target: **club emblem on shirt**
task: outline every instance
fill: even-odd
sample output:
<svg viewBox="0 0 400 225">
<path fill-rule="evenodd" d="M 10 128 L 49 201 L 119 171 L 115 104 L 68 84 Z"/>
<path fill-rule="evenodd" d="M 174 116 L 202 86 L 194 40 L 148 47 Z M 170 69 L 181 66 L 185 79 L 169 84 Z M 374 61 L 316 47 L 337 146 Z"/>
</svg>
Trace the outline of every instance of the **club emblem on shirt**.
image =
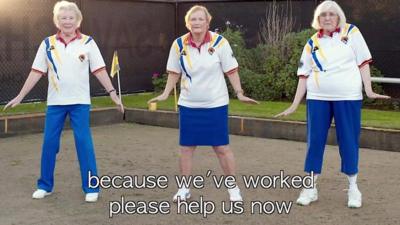
<svg viewBox="0 0 400 225">
<path fill-rule="evenodd" d="M 182 56 L 186 56 L 186 51 L 184 49 L 181 53 Z"/>
<path fill-rule="evenodd" d="M 79 54 L 79 59 L 82 63 L 85 59 L 85 55 L 83 54 L 82 54 L 80 56 Z"/>
<path fill-rule="evenodd" d="M 48 51 L 54 50 L 55 49 L 54 45 L 51 45 L 48 49 Z"/>
<path fill-rule="evenodd" d="M 348 40 L 348 38 L 349 37 L 345 36 L 341 38 L 341 41 L 345 44 L 347 44 Z"/>
<path fill-rule="evenodd" d="M 216 50 L 212 47 L 211 46 L 208 50 L 209 54 L 212 55 L 213 55 L 213 54 L 215 51 Z"/>
<path fill-rule="evenodd" d="M 313 48 L 313 52 L 315 52 L 315 51 L 319 50 L 318 46 L 316 46 Z"/>
</svg>

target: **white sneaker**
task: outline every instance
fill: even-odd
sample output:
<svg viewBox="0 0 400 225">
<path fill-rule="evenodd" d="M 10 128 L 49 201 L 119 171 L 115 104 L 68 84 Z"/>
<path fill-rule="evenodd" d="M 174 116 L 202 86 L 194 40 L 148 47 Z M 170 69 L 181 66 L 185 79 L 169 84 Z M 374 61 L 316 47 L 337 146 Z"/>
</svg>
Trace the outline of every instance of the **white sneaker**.
<svg viewBox="0 0 400 225">
<path fill-rule="evenodd" d="M 35 199 L 41 199 L 47 196 L 52 194 L 52 192 L 48 192 L 42 189 L 38 189 L 32 194 L 32 198 Z"/>
<path fill-rule="evenodd" d="M 352 188 L 348 190 L 348 207 L 351 208 L 360 208 L 362 205 L 362 195 L 358 188 Z"/>
<path fill-rule="evenodd" d="M 302 189 L 302 190 L 296 202 L 297 204 L 305 206 L 310 204 L 310 203 L 318 200 L 318 193 L 317 188 L 312 188 L 310 189 Z"/>
<path fill-rule="evenodd" d="M 235 188 L 229 189 L 228 190 L 229 195 L 230 197 L 230 201 L 234 202 L 239 201 L 243 201 L 240 191 L 240 189 L 236 186 Z"/>
<path fill-rule="evenodd" d="M 99 193 L 95 192 L 96 193 L 86 193 L 85 197 L 85 201 L 88 202 L 96 202 L 98 199 Z"/>
<path fill-rule="evenodd" d="M 180 200 L 181 201 L 185 201 L 189 199 L 191 197 L 190 190 L 185 188 L 180 188 L 182 189 L 179 189 L 177 193 L 173 196 L 173 202 L 177 202 L 179 196 Z"/>
</svg>

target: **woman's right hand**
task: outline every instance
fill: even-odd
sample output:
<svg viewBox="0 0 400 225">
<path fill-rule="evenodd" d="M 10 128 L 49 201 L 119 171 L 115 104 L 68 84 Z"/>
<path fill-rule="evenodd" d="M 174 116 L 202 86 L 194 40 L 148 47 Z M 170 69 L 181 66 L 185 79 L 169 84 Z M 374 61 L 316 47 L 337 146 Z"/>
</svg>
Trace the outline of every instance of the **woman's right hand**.
<svg viewBox="0 0 400 225">
<path fill-rule="evenodd" d="M 297 110 L 297 106 L 293 105 L 292 105 L 284 111 L 274 116 L 275 118 L 285 116 L 287 116 L 293 113 Z"/>
<path fill-rule="evenodd" d="M 149 100 L 147 103 L 148 104 L 152 103 L 153 102 L 163 101 L 167 99 L 168 97 L 168 95 L 164 94 L 162 94 L 158 96 Z"/>
<path fill-rule="evenodd" d="M 9 102 L 4 106 L 3 111 L 4 111 L 8 108 L 10 107 L 13 108 L 18 105 L 19 105 L 22 100 L 22 99 L 19 95 L 17 96 Z"/>
</svg>

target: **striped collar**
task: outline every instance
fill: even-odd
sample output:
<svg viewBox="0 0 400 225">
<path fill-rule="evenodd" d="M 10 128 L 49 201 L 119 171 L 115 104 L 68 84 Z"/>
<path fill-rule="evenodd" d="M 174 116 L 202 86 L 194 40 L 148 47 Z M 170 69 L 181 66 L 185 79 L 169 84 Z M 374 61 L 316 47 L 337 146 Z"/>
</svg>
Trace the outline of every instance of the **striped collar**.
<svg viewBox="0 0 400 225">
<path fill-rule="evenodd" d="M 56 39 L 63 43 L 66 46 L 70 43 L 77 39 L 81 39 L 82 38 L 82 34 L 81 33 L 77 28 L 76 33 L 75 37 L 74 37 L 67 43 L 61 36 L 61 32 L 59 29 L 58 32 L 56 34 Z"/>
<path fill-rule="evenodd" d="M 320 29 L 318 32 L 318 38 L 322 38 L 324 36 L 324 32 L 323 29 Z M 334 31 L 329 33 L 328 36 L 332 37 L 335 32 L 340 33 L 340 28 L 336 28 Z"/>
<path fill-rule="evenodd" d="M 192 33 L 189 33 L 189 34 L 185 40 L 184 44 L 190 45 L 195 48 L 201 48 L 202 45 L 207 43 L 210 42 L 211 42 L 211 36 L 210 31 L 207 31 L 204 38 L 203 42 L 198 46 L 194 43 Z"/>
</svg>

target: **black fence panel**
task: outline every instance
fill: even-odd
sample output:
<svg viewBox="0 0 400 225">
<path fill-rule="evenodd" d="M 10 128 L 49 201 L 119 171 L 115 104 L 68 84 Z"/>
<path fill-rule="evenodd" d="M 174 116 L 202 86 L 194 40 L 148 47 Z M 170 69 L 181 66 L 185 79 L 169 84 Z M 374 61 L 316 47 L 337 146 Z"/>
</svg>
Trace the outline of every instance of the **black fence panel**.
<svg viewBox="0 0 400 225">
<path fill-rule="evenodd" d="M 166 0 L 162 1 L 104 0 L 75 0 L 83 12 L 82 32 L 92 36 L 99 46 L 109 71 L 114 50 L 118 51 L 121 68 L 121 88 L 123 93 L 131 93 L 152 90 L 151 78 L 153 73 L 164 73 L 169 49 L 174 38 L 187 32 L 184 22 L 184 16 L 187 10 L 194 4 L 201 4 L 207 6 L 213 16 L 211 29 L 224 29 L 228 20 L 232 26 L 240 26 L 245 33 L 246 42 L 249 47 L 255 46 L 259 41 L 258 35 L 260 22 L 265 16 L 265 11 L 272 1 L 230 1 L 226 0 L 190 1 L 180 1 Z M 56 0 L 0 0 L 0 104 L 5 103 L 17 95 L 27 77 L 40 42 L 46 37 L 55 33 L 56 29 L 52 21 L 52 10 Z M 397 0 L 376 1 L 372 0 L 337 0 L 344 10 L 349 22 L 357 25 L 362 32 L 371 50 L 374 60 L 374 65 L 380 69 L 386 77 L 400 77 L 400 67 L 395 66 L 400 59 L 400 34 L 397 28 L 400 21 L 400 5 Z M 304 0 L 300 1 L 292 1 L 293 15 L 296 21 L 295 29 L 298 30 L 310 27 L 314 9 L 319 1 L 313 0 Z M 47 77 L 43 77 L 24 101 L 46 100 L 47 92 Z M 96 78 L 91 76 L 91 95 L 101 95 L 106 94 Z M 398 97 L 399 85 L 385 85 L 385 90 L 390 94 Z M 281 5 L 285 5 L 286 1 L 276 1 Z M 112 82 L 117 85 L 115 77 Z"/>
<path fill-rule="evenodd" d="M 101 51 L 109 72 L 114 50 L 118 51 L 121 69 L 120 76 L 122 93 L 131 93 L 154 89 L 151 83 L 152 74 L 164 72 L 170 45 L 175 37 L 175 4 L 168 2 L 142 1 L 82 0 L 76 2 L 82 11 L 83 19 L 81 26 L 81 32 L 93 37 Z M 52 20 L 52 11 L 56 0 L 2 0 L 0 10 L 0 29 L 1 33 L 0 42 L 0 103 L 4 103 L 17 95 L 29 73 L 39 45 L 44 38 L 57 32 Z M 45 100 L 47 95 L 47 77 L 43 77 L 25 99 L 24 101 L 30 101 Z M 104 95 L 105 91 L 93 75 L 90 80 L 92 95 Z M 117 87 L 117 78 L 113 77 L 113 83 Z"/>
<path fill-rule="evenodd" d="M 2 0 L 0 3 L 0 90 L 0 103 L 11 99 L 16 96 L 22 87 L 29 73 L 38 48 L 42 40 L 47 36 L 57 31 L 52 21 L 52 11 L 56 0 Z M 47 94 L 47 77 L 43 77 L 25 99 L 28 100 L 43 100 Z"/>
<path fill-rule="evenodd" d="M 121 89 L 123 93 L 130 93 L 153 89 L 151 81 L 152 74 L 156 72 L 161 73 L 165 71 L 170 45 L 174 39 L 175 21 L 175 5 L 170 3 L 152 2 L 118 1 L 108 0 L 101 1 L 95 0 L 86 0 L 82 2 L 82 7 L 85 17 L 82 30 L 94 37 L 101 50 L 109 72 L 114 49 L 118 51 L 120 68 Z M 93 80 L 92 84 L 92 94 L 96 95 L 104 93 L 99 82 Z M 116 88 L 118 78 L 114 77 L 113 82 Z"/>
</svg>

